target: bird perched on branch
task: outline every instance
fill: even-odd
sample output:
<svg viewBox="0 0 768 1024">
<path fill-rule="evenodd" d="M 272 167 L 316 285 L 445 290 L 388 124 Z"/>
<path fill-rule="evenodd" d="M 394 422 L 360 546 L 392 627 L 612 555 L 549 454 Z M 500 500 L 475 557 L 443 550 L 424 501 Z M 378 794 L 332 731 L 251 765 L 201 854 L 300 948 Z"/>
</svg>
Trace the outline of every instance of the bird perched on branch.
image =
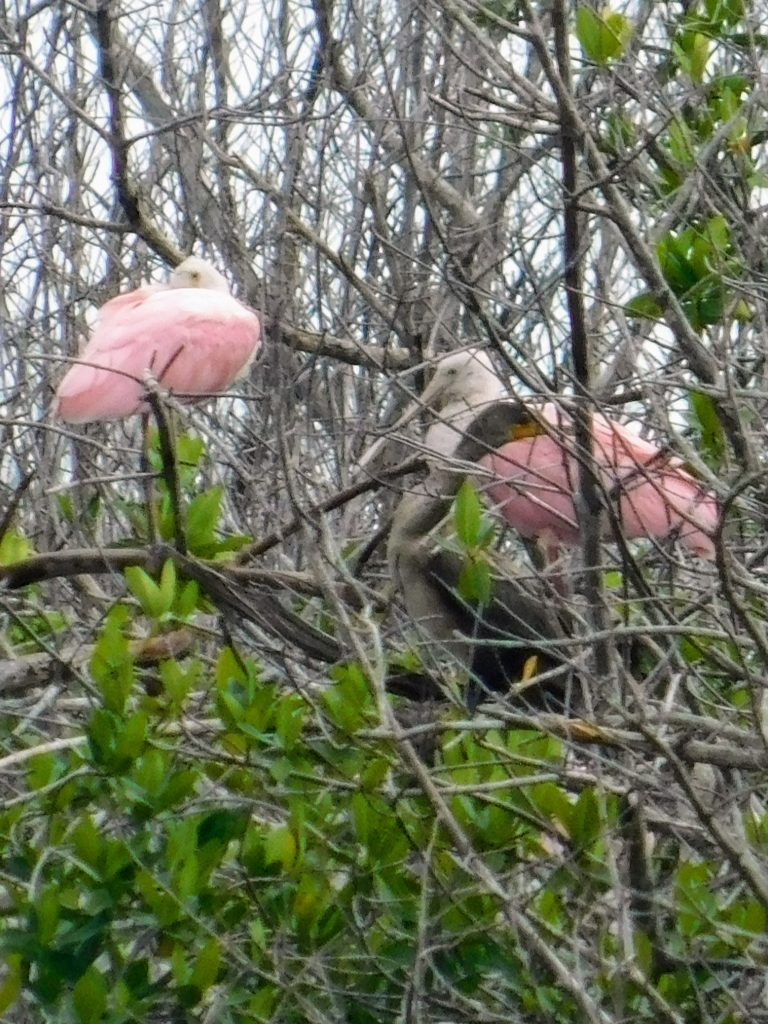
<svg viewBox="0 0 768 1024">
<path fill-rule="evenodd" d="M 461 580 L 466 562 L 463 554 L 440 545 L 431 534 L 447 515 L 455 495 L 470 468 L 488 449 L 488 435 L 502 439 L 508 429 L 505 406 L 497 403 L 482 412 L 469 427 L 454 451 L 450 464 L 436 466 L 424 482 L 402 498 L 395 512 L 388 542 L 388 559 L 392 577 L 401 593 L 408 614 L 421 631 L 440 644 L 440 652 L 468 674 L 467 704 L 472 709 L 485 692 L 506 690 L 513 684 L 522 682 L 521 695 L 527 704 L 561 706 L 569 678 L 565 626 L 546 602 L 543 587 L 532 578 L 520 579 L 513 575 L 493 579 L 490 598 L 484 605 L 467 599 L 461 595 Z M 545 672 L 548 678 L 537 683 L 535 678 Z"/>
<path fill-rule="evenodd" d="M 554 558 L 561 545 L 574 545 L 581 539 L 578 521 L 579 462 L 592 466 L 606 506 L 606 539 L 613 539 L 618 529 L 626 539 L 675 537 L 692 552 L 705 558 L 714 557 L 713 535 L 718 526 L 719 510 L 715 497 L 666 450 L 642 438 L 628 428 L 597 413 L 590 414 L 592 453 L 577 450 L 572 418 L 554 403 L 526 405 L 508 396 L 499 401 L 501 385 L 486 354 L 470 351 L 444 358 L 420 400 L 442 418 L 445 410 L 472 409 L 462 435 L 438 421 L 428 433 L 425 446 L 445 456 L 424 484 L 401 500 L 394 517 L 388 549 L 390 568 L 411 618 L 471 675 L 470 700 L 483 690 L 506 690 L 513 682 L 532 681 L 538 672 L 547 672 L 556 684 L 526 689 L 527 696 L 537 701 L 561 690 L 566 674 L 567 624 L 552 611 L 538 582 L 511 577 L 494 582 L 492 600 L 484 607 L 474 607 L 459 595 L 463 556 L 435 545 L 430 533 L 444 518 L 464 476 L 474 476 L 504 519 L 524 537 L 540 539 Z M 475 368 L 467 380 L 467 366 Z"/>
<path fill-rule="evenodd" d="M 144 378 L 148 371 L 161 385 L 185 399 L 220 393 L 246 373 L 261 344 L 262 332 L 259 316 L 232 296 L 225 278 L 206 261 L 190 256 L 175 269 L 166 285 L 148 285 L 113 298 L 100 309 L 89 340 L 59 385 L 53 407 L 60 418 L 73 424 L 120 418 L 138 412 L 146 412 Z"/>
<path fill-rule="evenodd" d="M 719 511 L 716 499 L 671 453 L 644 439 L 625 426 L 596 413 L 590 413 L 592 444 L 591 456 L 577 447 L 572 418 L 554 403 L 529 408 L 515 401 L 500 406 L 507 421 L 506 437 L 485 435 L 481 416 L 470 428 L 488 441 L 487 450 L 478 463 L 491 472 L 485 493 L 501 514 L 522 536 L 540 538 L 554 556 L 561 545 L 572 546 L 581 540 L 578 517 L 579 462 L 592 465 L 607 513 L 605 528 L 606 539 L 614 539 L 617 530 L 625 539 L 673 537 L 695 554 L 707 559 L 715 558 L 713 536 L 718 526 Z M 503 432 L 503 419 L 495 418 L 497 427 Z"/>
<path fill-rule="evenodd" d="M 445 434 L 445 410 L 472 410 L 460 423 L 462 432 L 475 419 L 472 431 L 479 440 L 483 437 L 482 413 L 501 401 L 507 406 L 507 433 L 485 438 L 487 448 L 477 461 L 490 472 L 486 479 L 487 494 L 509 524 L 525 537 L 541 539 L 553 554 L 560 547 L 579 543 L 578 503 L 580 462 L 590 465 L 590 454 L 577 449 L 573 418 L 556 403 L 520 402 L 512 398 L 496 373 L 486 351 L 469 350 L 443 358 L 420 401 L 437 414 L 437 420 L 427 433 L 425 446 L 444 456 L 452 453 L 462 436 L 455 430 Z M 614 538 L 618 528 L 626 539 L 645 537 L 659 540 L 672 535 L 697 556 L 714 558 L 713 536 L 720 520 L 717 500 L 670 451 L 639 436 L 634 430 L 593 411 L 589 416 L 592 439 L 591 463 L 607 510 L 606 539 Z M 504 420 L 495 415 L 486 422 L 502 429 Z"/>
</svg>

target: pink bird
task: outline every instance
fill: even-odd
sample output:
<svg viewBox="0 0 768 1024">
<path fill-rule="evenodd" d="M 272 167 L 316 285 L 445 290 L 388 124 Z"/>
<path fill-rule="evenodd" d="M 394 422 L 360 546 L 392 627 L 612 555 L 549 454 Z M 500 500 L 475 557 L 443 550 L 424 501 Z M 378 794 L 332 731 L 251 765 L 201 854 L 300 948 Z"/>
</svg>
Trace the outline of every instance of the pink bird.
<svg viewBox="0 0 768 1024">
<path fill-rule="evenodd" d="M 166 388 L 182 396 L 205 396 L 225 391 L 234 381 L 246 373 L 261 344 L 262 334 L 259 317 L 232 296 L 225 278 L 201 258 L 189 257 L 173 272 L 167 285 L 148 285 L 113 298 L 100 309 L 90 337 L 77 362 L 67 372 L 57 390 L 54 408 L 62 419 L 73 424 L 112 419 L 147 411 L 143 380 L 147 370 Z"/>
<path fill-rule="evenodd" d="M 596 413 L 591 415 L 594 461 L 605 502 L 610 505 L 626 539 L 642 537 L 661 539 L 674 533 L 678 540 L 694 553 L 706 559 L 714 559 L 715 549 L 712 537 L 718 526 L 719 510 L 715 497 L 683 467 L 680 460 L 626 427 Z M 540 538 L 554 555 L 560 545 L 576 545 L 580 538 L 575 498 L 579 488 L 579 470 L 572 419 L 552 402 L 533 413 L 517 402 L 508 404 L 506 440 L 480 459 L 480 463 L 494 476 L 486 492 L 508 522 L 525 537 Z M 483 432 L 483 424 L 477 419 L 468 432 L 491 441 Z M 614 537 L 610 524 L 606 521 L 606 538 Z"/>
</svg>

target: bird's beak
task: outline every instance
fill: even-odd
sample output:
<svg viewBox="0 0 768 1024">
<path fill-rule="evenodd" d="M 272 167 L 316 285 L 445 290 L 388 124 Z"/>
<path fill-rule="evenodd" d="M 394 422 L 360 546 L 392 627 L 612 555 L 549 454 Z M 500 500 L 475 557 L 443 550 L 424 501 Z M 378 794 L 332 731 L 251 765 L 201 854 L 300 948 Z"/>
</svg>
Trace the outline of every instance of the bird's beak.
<svg viewBox="0 0 768 1024">
<path fill-rule="evenodd" d="M 532 417 L 523 422 L 514 425 L 509 429 L 508 441 L 516 441 L 544 435 L 546 432 L 539 421 Z"/>
</svg>

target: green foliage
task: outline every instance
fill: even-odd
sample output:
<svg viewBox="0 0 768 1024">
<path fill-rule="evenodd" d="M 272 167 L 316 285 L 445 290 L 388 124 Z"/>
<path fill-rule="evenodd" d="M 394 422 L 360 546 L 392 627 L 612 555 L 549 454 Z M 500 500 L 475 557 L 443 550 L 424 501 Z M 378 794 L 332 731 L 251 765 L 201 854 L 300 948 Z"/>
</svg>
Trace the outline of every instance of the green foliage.
<svg viewBox="0 0 768 1024">
<path fill-rule="evenodd" d="M 476 488 L 470 479 L 465 479 L 459 489 L 453 504 L 453 522 L 457 538 L 464 549 L 482 551 L 490 547 L 496 536 L 497 527 L 493 518 L 487 514 Z"/>
<path fill-rule="evenodd" d="M 187 540 L 191 552 L 202 557 L 209 557 L 215 545 L 215 533 L 217 524 L 221 514 L 221 506 L 223 495 L 223 487 L 217 486 L 194 497 L 188 508 L 186 524 L 187 528 Z"/>
<path fill-rule="evenodd" d="M 107 709 L 117 712 L 123 711 L 134 684 L 134 665 L 125 631 L 130 621 L 130 612 L 124 605 L 116 605 L 109 613 L 95 647 L 91 660 L 91 670 L 93 678 L 101 693 Z"/>
<path fill-rule="evenodd" d="M 715 47 L 719 41 L 740 44 L 739 39 L 740 34 L 733 31 L 744 16 L 744 5 L 738 0 L 706 0 L 703 11 L 697 10 L 695 5 L 683 21 L 674 39 L 672 51 L 679 67 L 697 85 L 702 83 Z"/>
<path fill-rule="evenodd" d="M 128 567 L 123 571 L 130 591 L 136 598 L 141 606 L 143 612 L 150 618 L 160 619 L 170 612 L 176 593 L 176 573 L 174 563 L 169 559 L 163 564 L 159 585 L 141 567 Z"/>
<path fill-rule="evenodd" d="M 189 553 L 204 558 L 221 557 L 239 549 L 252 540 L 250 536 L 226 532 L 223 525 L 224 513 L 223 505 L 224 489 L 221 484 L 206 488 L 201 487 L 207 468 L 207 452 L 204 440 L 193 435 L 181 434 L 173 438 L 175 468 L 180 489 L 181 518 Z M 148 461 L 151 467 L 158 475 L 153 485 L 156 493 L 158 527 L 160 535 L 165 541 L 174 542 L 177 523 L 163 467 L 157 430 L 153 429 L 149 431 Z M 115 495 L 115 504 L 127 519 L 134 536 L 125 538 L 124 544 L 134 544 L 136 540 L 144 541 L 150 538 L 149 518 L 145 504 L 134 499 Z M 98 499 L 85 517 L 88 523 L 96 524 L 101 510 Z M 62 514 L 69 519 L 75 518 L 71 499 L 63 496 Z"/>
<path fill-rule="evenodd" d="M 716 465 L 721 463 L 725 450 L 725 434 L 714 402 L 710 396 L 700 391 L 691 391 L 689 398 L 690 405 L 700 434 L 702 454 Z"/>
<path fill-rule="evenodd" d="M 492 518 L 486 514 L 477 490 L 468 478 L 462 484 L 457 493 L 453 507 L 453 522 L 457 540 L 465 560 L 459 581 L 459 593 L 468 602 L 474 604 L 488 604 L 492 597 L 492 578 L 490 566 L 485 553 L 492 543 L 496 534 L 496 526 Z"/>
<path fill-rule="evenodd" d="M 587 58 L 600 66 L 606 66 L 613 60 L 621 58 L 625 53 L 633 33 L 633 25 L 627 17 L 619 12 L 606 9 L 599 13 L 588 6 L 579 6 L 576 15 L 576 35 Z"/>
<path fill-rule="evenodd" d="M 191 435 L 181 434 L 174 438 L 175 453 L 179 476 L 182 489 L 188 492 L 195 489 L 206 452 L 205 442 L 202 438 Z M 159 473 L 163 469 L 158 430 L 152 427 L 149 432 L 148 454 L 150 464 L 155 471 Z"/>
<path fill-rule="evenodd" d="M 764 135 L 762 121 L 754 117 L 753 93 L 757 82 L 750 72 L 755 51 L 766 48 L 766 39 L 744 29 L 745 9 L 743 3 L 709 1 L 688 6 L 684 15 L 670 26 L 669 49 L 659 77 L 660 89 L 671 83 L 678 92 L 686 80 L 695 92 L 687 103 L 669 102 L 674 113 L 660 129 L 646 151 L 658 174 L 658 215 L 672 226 L 657 244 L 662 273 L 681 302 L 694 330 L 700 331 L 735 320 L 745 322 L 753 315 L 749 287 L 738 288 L 747 270 L 735 248 L 742 230 L 737 213 L 752 206 L 750 192 L 764 185 L 764 170 L 754 162 Z M 689 189 L 698 178 L 696 190 L 709 187 L 721 212 L 714 216 L 692 218 L 688 204 L 674 205 L 679 190 Z M 626 307 L 630 315 L 658 319 L 664 314 L 655 295 L 646 291 L 635 296 Z M 604 146 L 608 152 L 624 155 L 627 145 L 615 130 L 604 133 Z M 595 34 L 599 16 L 591 12 L 583 17 Z M 611 126 L 623 113 L 612 109 L 607 116 Z M 713 205 L 704 207 L 708 216 Z"/>
<path fill-rule="evenodd" d="M 673 52 L 682 70 L 697 84 L 702 83 L 711 51 L 711 42 L 708 35 L 691 28 L 682 31 L 678 36 L 673 46 Z"/>
<path fill-rule="evenodd" d="M 14 617 L 3 616 L 0 640 L 17 655 L 30 654 L 45 650 L 47 643 L 67 627 L 67 617 L 61 610 L 44 608 L 40 602 L 41 588 L 36 585 L 26 587 L 26 600 Z M 0 567 L 13 565 L 24 561 L 35 554 L 34 546 L 24 533 L 8 528 L 0 538 Z"/>
<path fill-rule="evenodd" d="M 459 578 L 458 587 L 459 593 L 464 600 L 472 604 L 483 605 L 489 604 L 492 598 L 493 584 L 490 567 L 486 560 L 476 557 L 468 557 L 463 567 Z"/>
<path fill-rule="evenodd" d="M 483 887 L 385 736 L 375 737 L 377 707 L 364 673 L 354 663 L 338 668 L 319 705 L 264 679 L 260 666 L 225 647 L 211 672 L 172 663 L 163 672 L 185 701 L 189 685 L 211 687 L 216 704 L 199 749 L 164 713 L 164 704 L 138 688 L 129 645 L 130 609 L 119 605 L 105 621 L 93 661 L 94 680 L 103 697 L 86 724 L 89 747 L 43 754 L 29 761 L 29 807 L 0 811 L 0 850 L 10 908 L 0 947 L 6 965 L 0 999 L 11 1014 L 22 995 L 43 1020 L 144 1022 L 166 1014 L 205 1013 L 219 999 L 226 1022 L 304 1021 L 307 1002 L 344 1020 L 395 1019 L 423 946 L 419 936 L 426 925 L 435 950 L 434 968 L 422 980 L 427 1001 L 479 997 L 495 1015 L 575 1020 L 574 1002 L 541 967 L 532 968 L 504 917 L 498 896 Z M 531 730 L 444 731 L 431 772 L 458 824 L 510 899 L 538 917 L 556 954 L 568 964 L 585 900 L 598 906 L 612 885 L 609 853 L 620 819 L 617 800 L 587 786 L 576 796 L 557 778 L 567 750 L 560 741 Z M 679 956 L 729 957 L 753 949 L 765 929 L 765 909 L 747 891 L 734 900 L 713 884 L 718 867 L 686 858 L 676 868 L 669 947 Z M 683 1004 L 696 994 L 690 978 L 682 974 L 660 976 L 659 991 Z M 594 934 L 604 958 L 622 960 L 609 914 Z M 626 1006 L 635 1021 L 654 1016 L 638 993 Z M 752 841 L 766 843 L 761 831 L 754 828 Z"/>
<path fill-rule="evenodd" d="M 620 111 L 609 113 L 606 119 L 603 141 L 605 148 L 613 155 L 620 156 L 630 150 L 637 140 L 637 131 L 630 118 Z"/>
<path fill-rule="evenodd" d="M 705 222 L 691 226 L 680 232 L 669 231 L 656 245 L 660 266 L 666 280 L 677 297 L 693 328 L 700 331 L 722 321 L 726 313 L 730 294 L 730 281 L 740 273 L 740 263 L 734 256 L 729 225 L 723 216 L 716 215 Z M 657 318 L 663 313 L 652 293 L 643 292 L 633 298 L 625 307 L 629 315 Z"/>
<path fill-rule="evenodd" d="M 335 667 L 330 673 L 336 684 L 324 693 L 323 698 L 325 706 L 334 723 L 338 728 L 351 734 L 364 726 L 368 722 L 373 722 L 375 713 L 370 688 L 359 666 L 354 664 Z"/>
<path fill-rule="evenodd" d="M 698 330 L 719 322 L 723 316 L 728 294 L 725 278 L 733 277 L 738 271 L 738 264 L 731 255 L 730 230 L 724 217 L 718 215 L 699 225 L 690 227 L 679 233 L 671 232 L 661 239 L 657 247 L 662 272 L 675 293 L 681 300 L 683 308 L 693 327 Z"/>
<path fill-rule="evenodd" d="M 34 553 L 34 548 L 28 539 L 16 531 L 10 529 L 5 532 L 0 540 L 0 566 L 7 566 L 23 561 Z"/>
<path fill-rule="evenodd" d="M 165 624 L 187 621 L 197 610 L 200 599 L 199 586 L 195 580 L 185 581 L 179 580 L 173 559 L 167 559 L 163 565 L 158 583 L 142 568 L 137 566 L 128 567 L 123 571 L 129 591 L 137 600 L 143 613 L 158 626 Z"/>
<path fill-rule="evenodd" d="M 660 319 L 663 313 L 663 309 L 651 293 L 647 292 L 642 292 L 635 296 L 626 304 L 625 309 L 628 316 L 651 319 Z"/>
</svg>

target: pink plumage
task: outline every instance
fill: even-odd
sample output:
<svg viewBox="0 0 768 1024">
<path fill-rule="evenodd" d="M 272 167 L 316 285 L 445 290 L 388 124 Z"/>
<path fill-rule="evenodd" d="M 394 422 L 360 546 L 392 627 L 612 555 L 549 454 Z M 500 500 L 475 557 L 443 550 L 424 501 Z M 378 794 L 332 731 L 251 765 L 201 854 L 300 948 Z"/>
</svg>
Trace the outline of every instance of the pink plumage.
<svg viewBox="0 0 768 1024">
<path fill-rule="evenodd" d="M 224 391 L 239 377 L 245 374 L 261 344 L 262 332 L 258 316 L 231 295 L 225 278 L 204 261 L 191 256 L 178 267 L 167 286 L 146 286 L 111 299 L 100 310 L 89 341 L 63 379 L 56 393 L 55 410 L 63 420 L 74 423 L 113 419 L 145 411 L 143 378 L 148 370 L 167 389 L 184 396 L 204 396 Z"/>
<path fill-rule="evenodd" d="M 716 500 L 675 458 L 623 426 L 595 413 L 592 417 L 593 454 L 605 500 L 610 502 L 625 538 L 649 537 L 660 539 L 674 532 L 683 545 L 704 558 L 714 558 L 715 550 L 712 536 L 718 525 L 719 512 Z M 480 461 L 497 478 L 486 488 L 489 496 L 509 523 L 524 536 L 540 538 L 549 545 L 574 545 L 580 540 L 574 496 L 579 490 L 579 469 L 571 419 L 551 403 L 539 411 L 540 420 L 552 426 L 552 432 L 509 441 Z M 609 540 L 614 535 L 608 523 L 606 535 Z"/>
</svg>

